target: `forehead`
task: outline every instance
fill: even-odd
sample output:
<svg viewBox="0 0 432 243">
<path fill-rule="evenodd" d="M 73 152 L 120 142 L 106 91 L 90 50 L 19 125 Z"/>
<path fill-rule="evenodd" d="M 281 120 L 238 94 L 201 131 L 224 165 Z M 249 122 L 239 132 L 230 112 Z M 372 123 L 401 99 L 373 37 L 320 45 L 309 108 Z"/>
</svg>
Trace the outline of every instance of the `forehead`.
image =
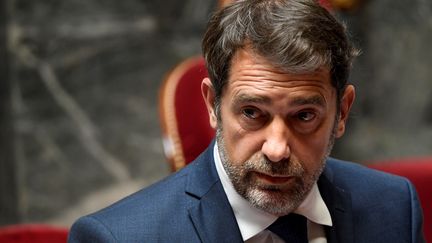
<svg viewBox="0 0 432 243">
<path fill-rule="evenodd" d="M 226 91 L 226 95 L 237 96 L 242 96 L 246 93 L 252 92 L 253 94 L 267 96 L 271 98 L 283 97 L 284 98 L 296 98 L 296 96 L 319 95 L 326 99 L 335 94 L 335 89 L 332 85 L 330 79 L 330 73 L 328 68 L 323 67 L 313 71 L 299 74 L 286 72 L 277 68 L 267 60 L 247 49 L 241 49 L 233 55 Z"/>
</svg>

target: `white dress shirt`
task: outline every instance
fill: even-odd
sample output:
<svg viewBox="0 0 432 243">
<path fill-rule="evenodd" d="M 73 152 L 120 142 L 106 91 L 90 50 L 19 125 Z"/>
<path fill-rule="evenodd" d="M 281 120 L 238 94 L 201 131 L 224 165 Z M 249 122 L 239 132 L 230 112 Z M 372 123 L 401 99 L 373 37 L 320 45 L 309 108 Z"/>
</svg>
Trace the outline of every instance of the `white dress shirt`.
<svg viewBox="0 0 432 243">
<path fill-rule="evenodd" d="M 216 169 L 230 204 L 234 212 L 243 240 L 248 243 L 262 243 L 267 242 L 280 243 L 284 242 L 280 237 L 268 230 L 265 229 L 272 224 L 278 217 L 252 206 L 247 200 L 237 193 L 232 184 L 222 164 L 217 147 L 217 143 L 215 143 L 214 150 L 214 156 Z M 305 216 L 307 220 L 308 238 L 310 243 L 327 243 L 323 225 L 332 226 L 332 220 L 328 209 L 321 196 L 316 183 L 315 183 L 311 190 L 299 207 L 293 212 Z"/>
</svg>

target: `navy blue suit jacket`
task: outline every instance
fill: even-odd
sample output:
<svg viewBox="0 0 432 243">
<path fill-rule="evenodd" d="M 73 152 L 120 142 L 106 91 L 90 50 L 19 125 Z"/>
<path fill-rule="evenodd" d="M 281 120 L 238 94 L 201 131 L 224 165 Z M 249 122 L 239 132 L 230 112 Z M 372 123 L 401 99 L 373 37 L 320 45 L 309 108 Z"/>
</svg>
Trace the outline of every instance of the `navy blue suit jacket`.
<svg viewBox="0 0 432 243">
<path fill-rule="evenodd" d="M 242 242 L 242 238 L 232 210 L 225 194 L 214 165 L 212 144 L 203 154 L 187 167 L 163 180 L 124 199 L 98 212 L 81 218 L 72 226 L 69 237 L 69 242 L 222 242 Z M 319 189 L 329 209 L 334 225 L 325 229 L 328 241 L 344 243 L 357 242 L 363 243 L 385 242 L 395 243 L 424 242 L 422 230 L 422 214 L 416 193 L 411 183 L 406 179 L 376 171 L 348 162 L 329 159 L 325 169 L 318 182 Z"/>
</svg>

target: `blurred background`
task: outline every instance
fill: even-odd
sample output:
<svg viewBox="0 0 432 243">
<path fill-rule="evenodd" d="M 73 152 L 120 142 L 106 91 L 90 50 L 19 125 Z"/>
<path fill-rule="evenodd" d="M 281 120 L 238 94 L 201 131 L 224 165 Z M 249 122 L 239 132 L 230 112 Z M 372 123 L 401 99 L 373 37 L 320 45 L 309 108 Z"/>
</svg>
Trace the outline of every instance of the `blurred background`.
<svg viewBox="0 0 432 243">
<path fill-rule="evenodd" d="M 184 59 L 193 56 L 200 55 L 200 42 L 209 14 L 218 7 L 216 0 L 103 0 L 44 0 L 40 1 L 2 0 L 0 9 L 0 225 L 38 222 L 68 227 L 78 217 L 101 208 L 168 175 L 170 170 L 163 153 L 157 106 L 158 102 L 158 90 L 167 72 Z M 333 12 L 348 25 L 353 40 L 363 53 L 355 62 L 350 81 L 357 87 L 357 98 L 346 135 L 336 143 L 332 156 L 361 163 L 397 158 L 431 156 L 432 152 L 432 52 L 429 48 L 432 41 L 432 1 L 426 0 L 333 0 Z"/>
</svg>

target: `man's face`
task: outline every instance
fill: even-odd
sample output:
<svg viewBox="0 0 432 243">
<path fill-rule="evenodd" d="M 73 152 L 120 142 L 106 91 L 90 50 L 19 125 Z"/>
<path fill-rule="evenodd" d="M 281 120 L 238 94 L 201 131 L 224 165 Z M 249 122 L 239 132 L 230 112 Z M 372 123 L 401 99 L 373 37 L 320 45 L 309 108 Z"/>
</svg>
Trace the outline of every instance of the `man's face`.
<svg viewBox="0 0 432 243">
<path fill-rule="evenodd" d="M 344 95 L 341 105 L 341 116 L 337 115 L 336 100 L 336 90 L 331 84 L 329 70 L 324 68 L 312 73 L 304 74 L 289 74 L 276 69 L 265 59 L 246 50 L 239 50 L 233 58 L 228 82 L 221 97 L 219 119 L 217 119 L 213 108 L 214 94 L 210 81 L 204 79 L 202 88 L 209 112 L 212 126 L 217 129 L 217 139 L 219 152 L 225 169 L 237 192 L 258 208 L 276 215 L 288 214 L 298 207 L 322 172 L 326 158 L 331 149 L 334 138 L 342 135 L 347 114 L 354 98 L 354 92 L 352 86 L 347 89 L 352 91 L 351 98 Z"/>
</svg>

